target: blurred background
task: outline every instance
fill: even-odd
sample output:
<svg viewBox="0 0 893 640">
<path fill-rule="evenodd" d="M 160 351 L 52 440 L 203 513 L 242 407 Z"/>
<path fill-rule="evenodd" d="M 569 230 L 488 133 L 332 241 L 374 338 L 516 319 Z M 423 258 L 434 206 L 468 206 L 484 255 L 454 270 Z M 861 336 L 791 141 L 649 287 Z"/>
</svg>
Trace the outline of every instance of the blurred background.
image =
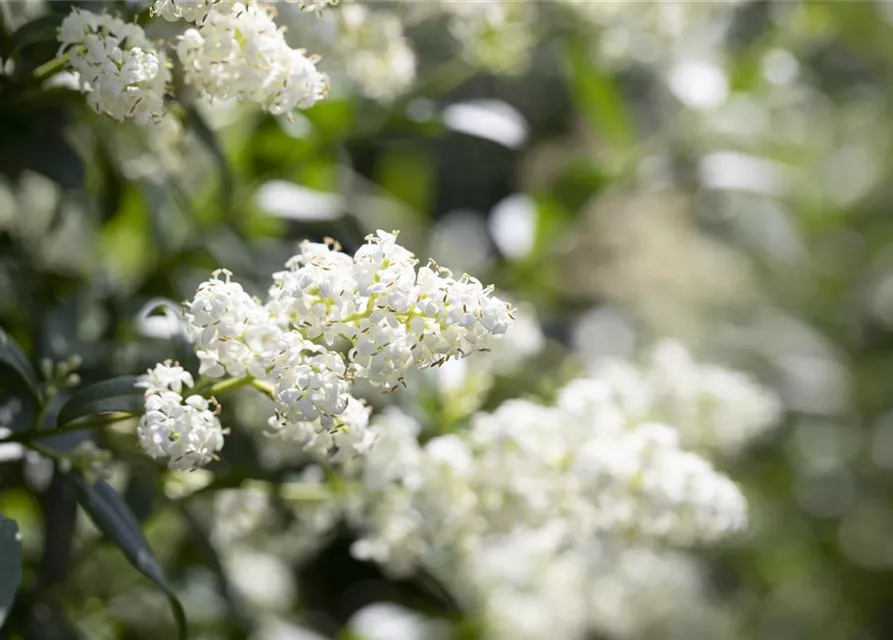
<svg viewBox="0 0 893 640">
<path fill-rule="evenodd" d="M 356 2 L 317 16 L 287 4 L 276 5 L 291 42 L 323 56 L 319 66 L 333 77 L 330 98 L 291 118 L 273 117 L 241 104 L 205 105 L 182 90 L 178 118 L 153 133 L 90 112 L 62 73 L 40 85 L 27 79 L 55 54 L 56 43 L 40 35 L 46 16 L 67 14 L 71 2 L 4 2 L 0 93 L 0 323 L 36 361 L 82 355 L 85 382 L 139 372 L 168 356 L 191 358 L 176 338 L 175 309 L 213 269 L 223 265 L 259 294 L 302 239 L 333 236 L 352 252 L 372 230 L 400 229 L 400 241 L 421 257 L 496 284 L 531 320 L 521 355 L 535 358 L 535 366 L 509 366 L 459 392 L 442 380 L 413 393 L 372 400 L 412 407 L 448 424 L 509 397 L 544 396 L 605 355 L 638 360 L 658 338 L 676 338 L 700 359 L 748 371 L 776 393 L 785 407 L 779 426 L 719 466 L 740 484 L 751 505 L 751 529 L 723 546 L 686 556 L 699 570 L 698 588 L 639 601 L 630 616 L 661 608 L 655 623 L 605 631 L 604 637 L 869 640 L 893 636 L 893 454 L 893 4 L 881 1 L 577 2 L 570 0 L 462 3 Z M 104 444 L 121 460 L 115 479 L 184 601 L 193 638 L 392 640 L 475 636 L 454 599 L 425 577 L 396 581 L 349 555 L 350 532 L 322 525 L 327 515 L 306 507 L 297 520 L 271 506 L 259 539 L 255 504 L 220 504 L 199 493 L 185 508 L 168 501 L 191 491 L 149 464 L 123 435 L 111 433 Z M 1 638 L 173 638 L 165 601 L 96 531 L 35 459 L 0 450 L 0 512 L 20 522 L 27 560 L 24 585 Z M 234 478 L 280 479 L 302 467 L 286 448 L 242 429 L 260 414 L 247 395 L 224 416 L 233 430 L 218 467 Z M 127 16 L 145 6 L 105 2 Z M 74 528 L 72 546 L 53 537 Z M 152 23 L 162 36 L 175 27 Z M 18 410 L 7 397 L 5 417 Z"/>
</svg>

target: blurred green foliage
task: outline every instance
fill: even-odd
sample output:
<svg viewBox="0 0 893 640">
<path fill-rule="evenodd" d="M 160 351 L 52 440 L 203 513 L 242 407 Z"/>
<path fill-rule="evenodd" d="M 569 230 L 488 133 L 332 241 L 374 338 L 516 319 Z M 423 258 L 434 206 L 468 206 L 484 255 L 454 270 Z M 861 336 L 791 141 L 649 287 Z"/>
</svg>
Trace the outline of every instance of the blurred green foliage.
<svg viewBox="0 0 893 640">
<path fill-rule="evenodd" d="M 0 77 L 0 324 L 28 355 L 0 353 L 4 371 L 80 353 L 85 384 L 143 371 L 164 356 L 190 360 L 188 349 L 141 329 L 145 305 L 160 298 L 179 303 L 212 269 L 225 265 L 258 292 L 300 239 L 333 236 L 351 250 L 374 228 L 401 228 L 406 245 L 424 256 L 457 209 L 479 217 L 481 235 L 495 205 L 514 193 L 528 194 L 534 206 L 533 244 L 522 255 L 506 256 L 489 236 L 475 273 L 534 306 L 553 342 L 537 367 L 492 388 L 490 402 L 530 393 L 549 395 L 549 378 L 570 378 L 573 328 L 592 307 L 619 310 L 642 342 L 671 332 L 706 354 L 749 367 L 778 388 L 789 408 L 782 428 L 728 468 L 753 503 L 753 528 L 745 539 L 709 554 L 718 610 L 734 622 L 708 637 L 878 639 L 893 635 L 893 456 L 889 434 L 893 372 L 893 180 L 893 122 L 893 13 L 881 2 L 746 2 L 734 9 L 726 38 L 710 47 L 729 85 L 723 108 L 695 109 L 672 91 L 672 68 L 660 63 L 611 66 L 592 53 L 593 26 L 562 21 L 540 41 L 530 70 L 511 77 L 477 71 L 438 50 L 424 64 L 442 70 L 391 106 L 339 95 L 287 121 L 236 107 L 217 122 L 185 99 L 181 107 L 185 133 L 175 170 L 148 171 L 121 161 L 122 148 L 153 155 L 148 142 L 89 111 L 70 88 L 40 89 L 32 72 L 55 54 L 54 29 L 69 3 L 51 2 L 50 16 L 1 33 L 0 59 L 16 59 L 15 73 Z M 141 591 L 137 615 L 105 604 L 143 581 L 95 536 L 71 535 L 93 525 L 77 515 L 70 490 L 26 479 L 21 459 L 0 463 L 0 537 L 11 517 L 21 530 L 25 575 L 1 638 L 167 638 L 173 633 L 166 609 Z M 147 532 L 130 552 L 149 544 L 161 564 L 143 572 L 170 591 L 192 570 L 208 570 L 226 604 L 226 618 L 191 623 L 193 638 L 243 638 L 252 634 L 252 623 L 231 588 L 197 515 L 161 494 L 159 469 L 139 457 L 133 443 L 112 433 L 99 438 L 130 466 L 129 484 L 118 489 Z M 458 620 L 457 608 L 424 575 L 409 583 L 387 583 L 377 569 L 349 558 L 347 531 L 313 562 L 292 568 L 301 586 L 292 608 L 324 631 L 336 633 L 366 597 L 348 588 L 365 580 L 369 592 Z M 480 99 L 503 100 L 519 111 L 528 127 L 524 144 L 513 148 L 452 130 L 441 117 L 448 105 Z M 226 416 L 235 431 L 217 467 L 226 486 L 269 475 L 237 415 Z M 275 215 L 256 195 L 274 179 L 327 195 L 324 216 L 299 199 L 292 213 Z M 678 234 L 718 243 L 746 265 L 744 279 L 710 262 L 694 262 L 687 245 L 672 245 Z M 2 377 L 4 400 L 36 385 L 27 375 Z M 797 77 L 780 83 L 766 64 L 793 59 Z M 671 247 L 628 225 L 644 209 L 645 227 Z M 452 254 L 433 256 L 447 265 L 463 254 L 461 242 Z M 429 401 L 448 423 L 458 418 Z"/>
</svg>

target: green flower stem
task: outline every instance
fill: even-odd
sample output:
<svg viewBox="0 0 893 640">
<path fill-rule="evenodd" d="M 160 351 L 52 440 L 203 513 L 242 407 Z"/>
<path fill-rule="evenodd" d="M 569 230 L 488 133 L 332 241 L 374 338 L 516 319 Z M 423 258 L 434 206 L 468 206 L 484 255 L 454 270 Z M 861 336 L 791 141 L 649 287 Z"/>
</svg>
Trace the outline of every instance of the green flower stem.
<svg viewBox="0 0 893 640">
<path fill-rule="evenodd" d="M 64 69 L 67 64 L 69 59 L 67 53 L 48 61 L 34 70 L 33 76 L 35 80 L 44 80 Z"/>
<path fill-rule="evenodd" d="M 209 387 L 200 393 L 201 395 L 209 397 L 223 394 L 235 389 L 248 385 L 252 385 L 254 380 L 253 376 L 247 376 L 243 378 L 231 378 L 217 383 Z"/>
<path fill-rule="evenodd" d="M 65 458 L 65 454 L 48 448 L 33 442 L 22 442 L 22 445 L 44 456 L 58 461 Z"/>
<path fill-rule="evenodd" d="M 224 394 L 232 390 L 246 386 L 251 386 L 259 390 L 272 399 L 274 395 L 274 389 L 272 385 L 249 375 L 242 378 L 232 378 L 221 381 L 207 387 L 207 381 L 199 383 L 193 390 L 193 396 L 197 393 L 205 397 L 215 396 Z"/>
<path fill-rule="evenodd" d="M 271 384 L 255 379 L 251 379 L 251 385 L 255 388 L 259 390 L 272 399 L 274 399 L 274 388 Z"/>
</svg>

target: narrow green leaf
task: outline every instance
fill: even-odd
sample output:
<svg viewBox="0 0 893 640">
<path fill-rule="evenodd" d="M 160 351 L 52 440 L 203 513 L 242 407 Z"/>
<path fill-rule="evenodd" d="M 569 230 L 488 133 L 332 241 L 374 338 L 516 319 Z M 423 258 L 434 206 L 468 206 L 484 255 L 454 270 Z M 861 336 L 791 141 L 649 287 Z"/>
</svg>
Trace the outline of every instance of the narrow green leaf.
<svg viewBox="0 0 893 640">
<path fill-rule="evenodd" d="M 41 499 L 41 508 L 44 518 L 44 549 L 38 574 L 38 586 L 42 590 L 63 581 L 70 564 L 74 537 L 77 524 L 77 500 L 72 486 L 61 473 L 54 473 L 51 483 Z M 83 435 L 81 434 L 64 434 L 68 435 Z"/>
<path fill-rule="evenodd" d="M 40 17 L 21 26 L 10 36 L 8 44 L 9 50 L 9 58 L 25 47 L 34 44 L 45 42 L 56 42 L 58 33 L 58 29 L 65 15 L 61 14 L 51 14 Z"/>
<path fill-rule="evenodd" d="M 122 552 L 128 560 L 137 570 L 155 583 L 166 594 L 178 628 L 178 637 L 183 640 L 187 637 L 187 624 L 184 610 L 175 593 L 168 582 L 141 529 L 138 521 L 120 494 L 105 481 L 97 481 L 91 485 L 76 473 L 70 475 L 78 496 L 78 500 L 99 530 L 103 532 Z"/>
<path fill-rule="evenodd" d="M 0 516 L 0 626 L 1 628 L 13 602 L 21 579 L 22 569 L 22 551 L 19 530 L 16 521 Z"/>
<path fill-rule="evenodd" d="M 27 357 L 15 340 L 0 327 L 0 365 L 4 365 L 12 370 L 20 377 L 35 400 L 40 400 L 39 384 L 37 376 Z"/>
<path fill-rule="evenodd" d="M 112 412 L 129 413 L 137 415 L 143 413 L 144 401 L 144 389 L 135 386 L 138 380 L 138 376 L 122 376 L 88 386 L 71 396 L 60 411 L 57 420 L 57 426 L 61 429 L 82 418 L 93 415 Z"/>
<path fill-rule="evenodd" d="M 613 77 L 596 66 L 590 58 L 588 43 L 580 38 L 568 38 L 565 47 L 565 59 L 572 91 L 576 104 L 595 130 L 613 147 L 622 148 L 630 146 L 634 141 L 634 129 L 626 107 L 626 103 L 616 86 Z"/>
</svg>

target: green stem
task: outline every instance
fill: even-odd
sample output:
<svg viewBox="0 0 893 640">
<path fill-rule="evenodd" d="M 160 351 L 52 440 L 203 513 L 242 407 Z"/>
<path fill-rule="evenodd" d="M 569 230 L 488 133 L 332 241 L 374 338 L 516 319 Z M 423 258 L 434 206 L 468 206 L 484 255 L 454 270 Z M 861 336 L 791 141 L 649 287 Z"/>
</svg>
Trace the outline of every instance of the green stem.
<svg viewBox="0 0 893 640">
<path fill-rule="evenodd" d="M 65 68 L 69 59 L 67 52 L 48 61 L 34 70 L 33 74 L 34 80 L 44 80 Z"/>
<path fill-rule="evenodd" d="M 202 395 L 208 397 L 226 393 L 232 390 L 248 385 L 253 385 L 254 377 L 249 375 L 243 378 L 232 378 L 216 383 L 200 393 Z"/>
<path fill-rule="evenodd" d="M 340 319 L 339 322 L 343 323 L 347 323 L 354 322 L 370 317 L 372 312 L 370 309 L 365 311 L 352 314 Z"/>
<path fill-rule="evenodd" d="M 31 427 L 27 433 L 35 433 L 39 432 L 42 426 L 53 397 L 48 391 L 45 400 L 38 411 L 32 423 Z"/>
<path fill-rule="evenodd" d="M 189 391 L 189 395 L 194 395 L 203 393 L 207 388 L 211 387 L 215 384 L 215 380 L 211 378 L 201 378 Z"/>
<path fill-rule="evenodd" d="M 253 378 L 251 381 L 251 385 L 255 388 L 259 390 L 272 399 L 274 399 L 274 387 L 270 384 Z"/>
<path fill-rule="evenodd" d="M 22 442 L 22 445 L 46 457 L 57 460 L 62 460 L 66 456 L 62 453 L 48 448 L 33 442 Z"/>
</svg>

